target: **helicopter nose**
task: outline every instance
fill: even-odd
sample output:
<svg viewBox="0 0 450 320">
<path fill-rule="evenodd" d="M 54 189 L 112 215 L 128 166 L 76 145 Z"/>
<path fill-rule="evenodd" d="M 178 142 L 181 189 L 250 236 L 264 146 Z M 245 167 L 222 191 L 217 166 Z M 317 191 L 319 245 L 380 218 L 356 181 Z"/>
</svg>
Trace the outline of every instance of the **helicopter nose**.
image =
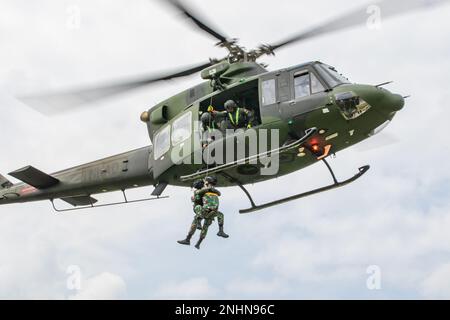
<svg viewBox="0 0 450 320">
<path fill-rule="evenodd" d="M 395 112 L 402 110 L 405 104 L 405 101 L 402 95 L 389 93 L 388 102 L 387 104 L 389 109 L 390 109 Z"/>
<path fill-rule="evenodd" d="M 405 98 L 399 94 L 395 94 L 379 86 L 365 85 L 352 85 L 352 87 L 343 87 L 339 90 L 343 91 L 335 93 L 335 101 L 343 113 L 345 113 L 347 118 L 353 119 L 369 110 L 367 107 L 378 110 L 379 114 L 383 114 L 387 119 L 392 118 L 395 113 L 403 109 L 405 102 Z"/>
<path fill-rule="evenodd" d="M 398 94 L 392 93 L 385 89 L 380 88 L 376 88 L 375 94 L 373 96 L 374 100 L 374 106 L 377 106 L 380 110 L 385 112 L 389 114 L 395 112 L 402 110 L 405 104 L 404 96 Z"/>
</svg>

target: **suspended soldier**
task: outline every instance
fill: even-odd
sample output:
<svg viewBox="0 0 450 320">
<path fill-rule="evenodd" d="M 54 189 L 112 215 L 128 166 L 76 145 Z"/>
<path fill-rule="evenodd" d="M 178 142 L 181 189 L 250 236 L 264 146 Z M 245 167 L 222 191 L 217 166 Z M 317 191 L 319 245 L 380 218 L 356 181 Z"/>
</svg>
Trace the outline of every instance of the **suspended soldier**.
<svg viewBox="0 0 450 320">
<path fill-rule="evenodd" d="M 204 180 L 198 180 L 193 183 L 194 195 L 190 198 L 193 203 L 193 208 L 195 216 L 194 217 L 194 221 L 197 221 L 196 225 L 198 230 L 202 230 L 202 225 L 201 220 L 202 222 L 203 196 L 203 192 L 199 192 L 206 186 Z M 230 237 L 224 233 L 223 229 L 224 223 L 224 217 L 223 212 L 217 211 L 216 217 L 217 217 L 219 227 L 219 231 L 217 235 L 226 238 Z"/>
<path fill-rule="evenodd" d="M 202 217 L 201 213 L 203 205 L 203 200 L 201 196 L 197 192 L 204 188 L 204 180 L 198 180 L 193 183 L 193 187 L 194 193 L 191 198 L 192 203 L 193 201 L 194 218 L 189 231 L 188 235 L 185 240 L 176 241 L 180 244 L 185 245 L 190 245 L 190 241 L 192 237 L 195 233 L 197 229 L 202 230 L 202 226 L 201 222 L 203 218 Z"/>
<path fill-rule="evenodd" d="M 194 223 L 196 220 L 197 229 L 200 230 L 202 229 L 201 219 L 201 212 L 203 204 L 203 202 L 202 197 L 195 191 L 198 191 L 204 188 L 204 181 L 202 180 L 198 180 L 193 183 L 193 187 L 194 193 L 191 198 L 191 200 L 193 203 L 193 210 L 195 215 L 194 218 Z"/>
<path fill-rule="evenodd" d="M 218 210 L 219 206 L 219 198 L 221 194 L 215 187 L 217 183 L 217 179 L 214 177 L 206 177 L 204 181 L 204 187 L 195 191 L 193 196 L 195 216 L 188 234 L 185 240 L 178 241 L 178 243 L 185 245 L 190 245 L 190 241 L 196 230 L 200 225 L 202 220 L 204 220 L 200 237 L 195 247 L 200 250 L 200 245 L 206 237 L 209 227 L 217 216 L 219 227 L 219 231 L 217 235 L 224 238 L 230 237 L 224 232 L 224 215 Z M 195 204 L 200 202 L 201 199 L 201 204 Z"/>
<path fill-rule="evenodd" d="M 200 250 L 200 245 L 205 238 L 207 234 L 209 227 L 217 216 L 219 227 L 219 231 L 217 235 L 224 238 L 230 237 L 224 232 L 224 216 L 219 210 L 219 198 L 221 195 L 220 191 L 215 188 L 217 184 L 217 179 L 214 177 L 206 177 L 204 181 L 205 185 L 204 188 L 196 192 L 197 195 L 202 197 L 203 202 L 203 206 L 201 212 L 201 216 L 204 220 L 204 221 L 200 237 L 195 247 Z"/>
</svg>

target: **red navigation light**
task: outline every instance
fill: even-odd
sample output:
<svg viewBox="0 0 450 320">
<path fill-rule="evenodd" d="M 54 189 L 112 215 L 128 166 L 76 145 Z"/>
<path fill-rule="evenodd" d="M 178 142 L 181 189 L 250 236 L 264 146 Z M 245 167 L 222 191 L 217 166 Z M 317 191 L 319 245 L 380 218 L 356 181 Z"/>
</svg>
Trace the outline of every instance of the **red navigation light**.
<svg viewBox="0 0 450 320">
<path fill-rule="evenodd" d="M 318 144 L 315 144 L 311 146 L 311 148 L 314 153 L 318 153 L 320 150 L 320 148 Z"/>
</svg>

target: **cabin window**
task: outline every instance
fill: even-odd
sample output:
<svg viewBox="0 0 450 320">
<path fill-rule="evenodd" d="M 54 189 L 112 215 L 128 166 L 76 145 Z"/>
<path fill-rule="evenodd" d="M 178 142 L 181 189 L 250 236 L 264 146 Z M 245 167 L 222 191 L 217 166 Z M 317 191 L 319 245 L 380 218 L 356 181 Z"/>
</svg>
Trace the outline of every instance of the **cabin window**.
<svg viewBox="0 0 450 320">
<path fill-rule="evenodd" d="M 262 82 L 262 103 L 264 106 L 274 104 L 276 103 L 276 84 L 275 79 L 271 79 Z"/>
<path fill-rule="evenodd" d="M 308 72 L 304 73 L 301 73 L 294 76 L 295 96 L 295 98 L 300 98 L 308 96 L 311 94 L 310 83 L 310 77 Z"/>
<path fill-rule="evenodd" d="M 294 75 L 295 99 L 309 96 L 313 94 L 325 91 L 325 88 L 314 73 L 306 72 L 302 72 Z"/>
<path fill-rule="evenodd" d="M 192 113 L 193 112 L 189 111 L 174 121 L 172 127 L 172 145 L 176 145 L 190 138 L 192 130 Z"/>
<path fill-rule="evenodd" d="M 157 159 L 161 158 L 164 154 L 170 150 L 170 125 L 168 125 L 162 129 L 156 134 L 154 144 L 154 158 Z"/>
</svg>

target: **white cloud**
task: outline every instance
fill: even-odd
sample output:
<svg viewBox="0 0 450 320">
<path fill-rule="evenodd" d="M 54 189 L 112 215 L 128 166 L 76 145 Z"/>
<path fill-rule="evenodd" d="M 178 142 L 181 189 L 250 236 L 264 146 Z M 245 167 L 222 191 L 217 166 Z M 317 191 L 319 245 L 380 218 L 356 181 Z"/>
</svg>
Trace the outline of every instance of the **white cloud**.
<svg viewBox="0 0 450 320">
<path fill-rule="evenodd" d="M 84 282 L 82 279 L 82 285 L 81 290 L 74 295 L 69 296 L 69 299 L 78 300 L 111 300 L 122 299 L 126 297 L 126 284 L 124 280 L 118 275 L 107 272 L 104 272 L 100 274 L 87 279 Z"/>
<path fill-rule="evenodd" d="M 324 289 L 330 292 L 341 286 L 343 297 L 357 298 L 365 294 L 366 268 L 370 265 L 379 265 L 383 275 L 383 289 L 381 293 L 388 297 L 392 289 L 403 290 L 417 290 L 420 286 L 422 279 L 444 260 L 450 250 L 448 230 L 450 226 L 450 206 L 430 208 L 425 213 L 420 210 L 408 210 L 404 208 L 387 206 L 387 209 L 378 207 L 377 195 L 373 194 L 374 198 L 370 208 L 362 202 L 357 201 L 353 203 L 354 208 L 347 212 L 334 211 L 330 208 L 330 214 L 326 215 L 308 206 L 306 210 L 311 211 L 314 216 L 291 210 L 283 214 L 290 217 L 291 223 L 285 221 L 272 232 L 282 235 L 277 239 L 270 241 L 265 250 L 261 250 L 254 261 L 256 268 L 268 268 L 287 283 Z M 267 221 L 268 226 L 263 226 L 263 231 L 274 226 L 271 221 Z M 359 288 L 356 294 L 350 290 L 346 291 L 345 287 Z M 259 230 L 255 230 L 251 235 L 262 231 L 260 226 Z M 324 297 L 322 293 L 316 297 Z M 350 198 L 347 194 L 344 198 Z"/>
<path fill-rule="evenodd" d="M 429 275 L 423 282 L 423 294 L 426 298 L 435 299 L 450 299 L 450 264 L 445 264 L 440 266 Z"/>
<path fill-rule="evenodd" d="M 231 296 L 244 296 L 251 297 L 257 295 L 261 297 L 270 297 L 284 292 L 285 285 L 281 281 L 268 279 L 246 278 L 240 279 L 233 279 L 230 283 L 226 285 L 226 290 Z"/>
<path fill-rule="evenodd" d="M 157 291 L 154 298 L 161 299 L 212 299 L 215 295 L 216 291 L 209 283 L 207 278 L 201 277 L 203 278 L 194 278 L 183 281 L 176 283 L 173 282 L 162 285 Z"/>
</svg>

